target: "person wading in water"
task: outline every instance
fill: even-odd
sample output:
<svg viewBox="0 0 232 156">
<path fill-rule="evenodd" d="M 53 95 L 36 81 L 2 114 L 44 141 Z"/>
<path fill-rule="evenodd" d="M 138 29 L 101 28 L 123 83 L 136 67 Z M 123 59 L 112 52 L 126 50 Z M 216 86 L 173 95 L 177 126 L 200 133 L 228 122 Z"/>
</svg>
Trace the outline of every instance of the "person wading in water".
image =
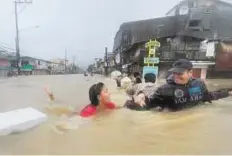
<svg viewBox="0 0 232 156">
<path fill-rule="evenodd" d="M 145 105 L 140 105 L 140 109 L 136 108 L 136 109 L 131 108 L 129 109 L 137 110 L 149 110 L 153 108 L 167 109 L 173 111 L 177 111 L 181 110 L 185 108 L 190 108 L 203 103 L 205 102 L 209 102 L 211 103 L 212 101 L 232 96 L 232 89 L 222 89 L 215 91 L 209 92 L 204 82 L 200 79 L 193 78 L 192 73 L 193 75 L 193 66 L 191 62 L 185 59 L 181 59 L 174 62 L 173 66 L 174 67 L 168 71 L 172 72 L 172 74 L 167 79 L 165 84 L 159 87 L 154 92 L 153 96 L 149 97 Z"/>
</svg>

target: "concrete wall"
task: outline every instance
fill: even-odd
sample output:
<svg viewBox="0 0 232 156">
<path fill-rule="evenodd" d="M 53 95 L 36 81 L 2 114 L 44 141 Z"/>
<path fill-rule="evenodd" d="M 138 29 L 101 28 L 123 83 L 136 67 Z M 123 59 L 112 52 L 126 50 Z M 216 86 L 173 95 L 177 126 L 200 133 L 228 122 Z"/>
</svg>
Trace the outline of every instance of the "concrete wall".
<svg viewBox="0 0 232 156">
<path fill-rule="evenodd" d="M 8 71 L 7 68 L 8 66 L 9 68 L 9 61 L 6 59 L 0 59 L 0 77 L 4 77 L 7 76 Z"/>
<path fill-rule="evenodd" d="M 210 66 L 207 73 L 207 78 L 221 78 L 219 79 L 224 78 L 232 78 L 232 72 L 230 71 L 216 71 L 215 66 Z"/>
<path fill-rule="evenodd" d="M 8 67 L 9 65 L 9 61 L 6 59 L 1 59 L 0 57 L 0 67 Z"/>
</svg>

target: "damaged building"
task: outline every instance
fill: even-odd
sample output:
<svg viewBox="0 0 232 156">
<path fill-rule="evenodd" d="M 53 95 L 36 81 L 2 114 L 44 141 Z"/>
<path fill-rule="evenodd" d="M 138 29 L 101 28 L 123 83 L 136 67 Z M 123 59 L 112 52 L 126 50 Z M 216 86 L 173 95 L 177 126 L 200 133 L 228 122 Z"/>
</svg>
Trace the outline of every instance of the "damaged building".
<svg viewBox="0 0 232 156">
<path fill-rule="evenodd" d="M 155 39 L 159 41 L 161 45 L 156 51 L 156 56 L 160 58 L 159 69 L 159 76 L 163 77 L 167 75 L 167 71 L 175 60 L 182 58 L 190 59 L 194 65 L 194 76 L 205 78 L 207 72 L 207 77 L 214 77 L 219 76 L 228 77 L 232 77 L 232 19 L 230 16 L 232 13 L 232 4 L 218 0 L 184 0 L 175 6 L 169 11 L 167 13 L 165 17 L 146 20 L 123 23 L 120 28 L 115 37 L 113 51 L 116 57 L 115 62 L 118 67 L 126 67 L 128 72 L 141 72 L 144 65 L 143 60 L 146 56 L 145 43 L 151 39 Z"/>
</svg>

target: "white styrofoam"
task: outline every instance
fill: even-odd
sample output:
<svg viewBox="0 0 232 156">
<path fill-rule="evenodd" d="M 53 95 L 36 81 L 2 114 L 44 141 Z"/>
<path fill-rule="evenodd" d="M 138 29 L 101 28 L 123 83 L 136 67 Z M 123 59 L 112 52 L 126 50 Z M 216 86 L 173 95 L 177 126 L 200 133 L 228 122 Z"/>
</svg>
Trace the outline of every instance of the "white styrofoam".
<svg viewBox="0 0 232 156">
<path fill-rule="evenodd" d="M 7 135 L 11 133 L 16 133 L 24 131 L 34 127 L 38 125 L 47 120 L 47 116 L 33 108 L 32 108 L 28 107 L 30 108 L 17 109 L 17 110 L 1 113 L 0 114 L 0 135 Z"/>
</svg>

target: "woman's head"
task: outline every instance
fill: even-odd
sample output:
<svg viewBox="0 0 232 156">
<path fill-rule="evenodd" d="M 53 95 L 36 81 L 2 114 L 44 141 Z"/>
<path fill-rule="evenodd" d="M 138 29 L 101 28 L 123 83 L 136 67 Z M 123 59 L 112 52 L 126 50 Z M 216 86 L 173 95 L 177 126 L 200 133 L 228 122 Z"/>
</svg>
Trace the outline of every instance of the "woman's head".
<svg viewBox="0 0 232 156">
<path fill-rule="evenodd" d="M 110 101 L 110 94 L 108 90 L 103 83 L 100 82 L 100 83 L 95 84 L 90 87 L 89 92 L 89 98 L 92 105 L 97 106 L 101 103 L 105 104 L 106 103 Z"/>
</svg>

